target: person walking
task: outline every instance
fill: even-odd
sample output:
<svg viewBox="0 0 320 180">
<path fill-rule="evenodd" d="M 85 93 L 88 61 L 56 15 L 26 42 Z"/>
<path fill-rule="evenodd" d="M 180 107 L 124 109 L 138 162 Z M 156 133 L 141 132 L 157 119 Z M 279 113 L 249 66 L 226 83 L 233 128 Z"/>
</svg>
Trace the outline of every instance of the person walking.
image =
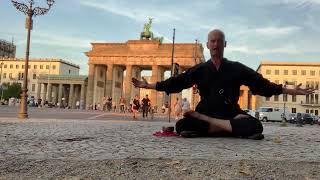
<svg viewBox="0 0 320 180">
<path fill-rule="evenodd" d="M 133 119 L 137 119 L 137 114 L 140 107 L 140 105 L 139 96 L 138 98 L 137 94 L 133 100 L 132 105 Z"/>
<path fill-rule="evenodd" d="M 142 106 L 143 114 L 143 118 L 147 118 L 148 117 L 148 113 L 150 106 L 151 101 L 150 100 L 148 97 L 148 95 L 146 95 L 145 98 L 142 99 Z"/>
</svg>

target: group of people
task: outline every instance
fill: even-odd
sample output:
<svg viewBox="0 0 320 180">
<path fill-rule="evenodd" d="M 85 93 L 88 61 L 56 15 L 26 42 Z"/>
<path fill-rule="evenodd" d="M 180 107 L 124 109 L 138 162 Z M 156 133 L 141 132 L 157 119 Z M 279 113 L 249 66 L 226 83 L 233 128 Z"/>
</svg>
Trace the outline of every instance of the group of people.
<svg viewBox="0 0 320 180">
<path fill-rule="evenodd" d="M 149 98 L 147 94 L 141 101 L 137 94 L 134 98 L 134 99 L 131 100 L 129 105 L 127 105 L 126 100 L 122 95 L 119 100 L 118 107 L 120 113 L 127 113 L 125 112 L 133 113 L 133 118 L 136 119 L 138 118 L 138 112 L 142 111 L 142 117 L 147 119 L 149 111 L 150 112 L 152 112 L 151 104 L 151 100 Z M 113 102 L 111 97 L 106 98 L 105 96 L 102 100 L 102 106 L 99 104 L 94 107 L 93 110 L 97 110 L 110 111 L 116 112 L 117 110 L 117 106 L 115 102 L 114 101 Z"/>
<path fill-rule="evenodd" d="M 181 119 L 182 115 L 191 110 L 189 100 L 188 102 L 187 98 L 183 98 L 182 101 L 182 102 L 177 98 L 173 105 L 174 109 L 175 120 Z"/>
</svg>

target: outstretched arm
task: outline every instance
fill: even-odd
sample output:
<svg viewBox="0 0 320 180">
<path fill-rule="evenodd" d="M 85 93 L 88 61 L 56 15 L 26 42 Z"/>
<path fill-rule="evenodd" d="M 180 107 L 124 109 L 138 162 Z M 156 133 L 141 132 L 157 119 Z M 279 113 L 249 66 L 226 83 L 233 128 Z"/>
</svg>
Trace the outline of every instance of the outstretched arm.
<svg viewBox="0 0 320 180">
<path fill-rule="evenodd" d="M 315 90 L 314 88 L 303 88 L 305 89 L 301 88 L 302 83 L 301 85 L 301 83 L 293 89 L 289 89 L 285 87 L 283 87 L 282 92 L 283 94 L 298 95 L 305 95 L 312 94 L 316 91 Z"/>
</svg>

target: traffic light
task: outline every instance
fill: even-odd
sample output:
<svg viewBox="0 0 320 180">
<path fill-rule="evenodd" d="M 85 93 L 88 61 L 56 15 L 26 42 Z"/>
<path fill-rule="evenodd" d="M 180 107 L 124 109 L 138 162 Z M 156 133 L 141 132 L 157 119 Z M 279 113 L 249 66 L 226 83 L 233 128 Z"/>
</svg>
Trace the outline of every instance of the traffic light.
<svg viewBox="0 0 320 180">
<path fill-rule="evenodd" d="M 179 73 L 179 64 L 178 63 L 174 63 L 173 66 L 173 76 L 177 76 Z"/>
</svg>

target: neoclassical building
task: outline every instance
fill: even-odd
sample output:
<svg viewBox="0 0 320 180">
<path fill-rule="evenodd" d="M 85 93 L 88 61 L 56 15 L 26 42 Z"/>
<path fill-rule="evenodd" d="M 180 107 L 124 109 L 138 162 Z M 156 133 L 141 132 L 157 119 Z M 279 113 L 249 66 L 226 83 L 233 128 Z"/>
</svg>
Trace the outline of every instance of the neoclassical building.
<svg viewBox="0 0 320 180">
<path fill-rule="evenodd" d="M 86 102 L 87 107 L 92 104 L 101 103 L 103 97 L 111 96 L 115 102 L 119 101 L 120 96 L 124 96 L 128 104 L 134 96 L 140 94 L 138 89 L 137 89 L 132 86 L 131 79 L 133 78 L 141 79 L 141 70 L 151 70 L 152 72 L 151 82 L 154 83 L 164 79 L 164 72 L 171 70 L 172 49 L 173 45 L 155 40 L 130 40 L 125 43 L 92 43 L 92 50 L 85 53 L 89 59 L 88 63 L 89 67 L 88 78 L 88 84 Z M 177 43 L 174 48 L 174 62 L 180 64 L 179 71 L 181 72 L 199 63 L 204 62 L 203 48 L 201 44 L 189 43 Z M 153 106 L 161 107 L 163 103 L 163 92 L 157 92 L 153 89 L 150 95 L 151 102 Z M 181 94 L 175 94 L 172 99 L 175 99 L 176 96 L 181 96 Z"/>
<path fill-rule="evenodd" d="M 319 87 L 320 81 L 320 62 L 280 62 L 266 61 L 262 61 L 257 70 L 260 73 L 266 78 L 275 83 L 280 84 L 285 84 L 285 82 L 288 82 L 288 86 L 292 88 L 301 83 L 303 87 L 311 87 L 316 89 L 316 94 L 302 96 L 302 95 L 297 96 L 293 95 L 285 95 L 273 96 L 269 98 L 257 96 L 257 107 L 265 106 L 280 107 L 286 106 L 290 112 L 294 113 L 299 112 L 311 113 L 312 114 L 319 115 L 320 107 L 319 95 L 320 95 Z"/>
<path fill-rule="evenodd" d="M 33 97 L 38 98 L 39 89 L 42 87 L 39 87 L 38 78 L 41 75 L 60 75 L 75 76 L 79 76 L 80 66 L 64 60 L 55 58 L 33 58 L 29 60 L 28 71 L 28 95 Z M 0 58 L 0 84 L 7 83 L 20 83 L 22 86 L 24 76 L 24 72 L 25 60 L 18 58 Z"/>
</svg>

